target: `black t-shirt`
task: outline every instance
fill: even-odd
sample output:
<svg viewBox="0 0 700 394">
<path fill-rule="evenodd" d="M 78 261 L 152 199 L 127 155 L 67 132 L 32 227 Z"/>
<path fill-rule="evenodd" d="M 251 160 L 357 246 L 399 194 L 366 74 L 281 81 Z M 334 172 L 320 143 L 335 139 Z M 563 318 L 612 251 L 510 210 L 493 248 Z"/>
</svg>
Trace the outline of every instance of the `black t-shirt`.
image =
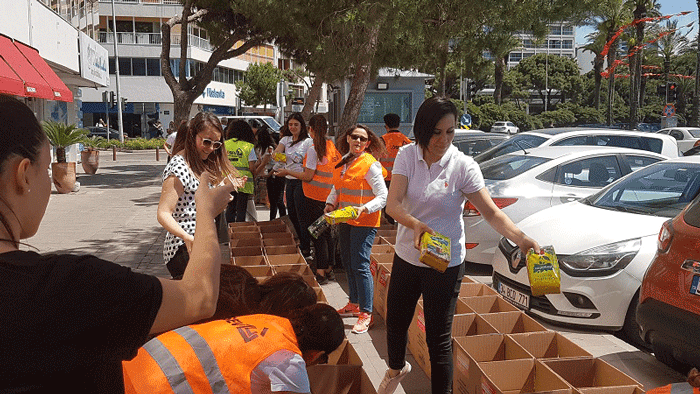
<svg viewBox="0 0 700 394">
<path fill-rule="evenodd" d="M 162 290 L 159 280 L 153 276 L 136 273 L 128 268 L 87 255 L 40 255 L 33 252 L 16 251 L 0 254 L 0 393 L 29 392 L 124 393 L 121 362 L 135 357 L 137 351 L 146 341 L 162 301 Z"/>
</svg>

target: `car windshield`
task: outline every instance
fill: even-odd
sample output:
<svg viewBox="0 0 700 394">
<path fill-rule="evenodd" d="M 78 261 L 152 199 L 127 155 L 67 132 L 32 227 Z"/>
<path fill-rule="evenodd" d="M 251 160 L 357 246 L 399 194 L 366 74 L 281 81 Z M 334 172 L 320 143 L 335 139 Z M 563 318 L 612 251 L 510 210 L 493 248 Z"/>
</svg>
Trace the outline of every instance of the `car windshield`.
<svg viewBox="0 0 700 394">
<path fill-rule="evenodd" d="M 481 163 L 499 156 L 501 156 L 511 152 L 520 151 L 539 146 L 547 140 L 547 138 L 539 136 L 519 134 L 501 143 L 494 147 L 489 149 L 474 157 L 474 158 L 477 163 Z"/>
<path fill-rule="evenodd" d="M 277 132 L 280 130 L 281 126 L 274 118 L 263 118 L 264 122 L 273 130 Z"/>
<path fill-rule="evenodd" d="M 700 138 L 700 129 L 696 128 L 690 128 L 692 129 L 688 129 L 688 131 L 692 136 L 694 138 Z"/>
<path fill-rule="evenodd" d="M 584 202 L 597 207 L 614 210 L 666 217 L 674 217 L 696 196 L 700 187 L 700 164 L 692 163 L 658 163 L 639 170 L 584 200 Z"/>
<path fill-rule="evenodd" d="M 510 179 L 550 160 L 549 158 L 545 158 L 528 155 L 505 155 L 485 162 L 481 165 L 481 169 L 484 179 L 493 180 L 503 180 Z"/>
</svg>

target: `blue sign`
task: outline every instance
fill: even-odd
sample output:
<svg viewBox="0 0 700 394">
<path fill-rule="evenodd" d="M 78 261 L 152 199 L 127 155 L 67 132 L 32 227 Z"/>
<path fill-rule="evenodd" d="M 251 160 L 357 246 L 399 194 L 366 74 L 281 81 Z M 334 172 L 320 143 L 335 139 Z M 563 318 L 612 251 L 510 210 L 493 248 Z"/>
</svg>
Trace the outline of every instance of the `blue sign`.
<svg viewBox="0 0 700 394">
<path fill-rule="evenodd" d="M 470 127 L 472 123 L 472 121 L 471 117 L 468 113 L 464 113 L 460 118 L 460 126 L 463 127 Z"/>
</svg>

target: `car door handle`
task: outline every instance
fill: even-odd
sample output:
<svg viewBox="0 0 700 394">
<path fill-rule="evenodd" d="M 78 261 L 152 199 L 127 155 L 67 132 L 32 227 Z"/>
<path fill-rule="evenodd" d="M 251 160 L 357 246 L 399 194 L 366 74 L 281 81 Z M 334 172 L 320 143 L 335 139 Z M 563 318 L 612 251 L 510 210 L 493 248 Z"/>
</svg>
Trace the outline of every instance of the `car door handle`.
<svg viewBox="0 0 700 394">
<path fill-rule="evenodd" d="M 560 199 L 561 203 L 565 203 L 577 200 L 581 197 L 574 195 L 567 195 L 565 196 L 561 196 Z"/>
</svg>

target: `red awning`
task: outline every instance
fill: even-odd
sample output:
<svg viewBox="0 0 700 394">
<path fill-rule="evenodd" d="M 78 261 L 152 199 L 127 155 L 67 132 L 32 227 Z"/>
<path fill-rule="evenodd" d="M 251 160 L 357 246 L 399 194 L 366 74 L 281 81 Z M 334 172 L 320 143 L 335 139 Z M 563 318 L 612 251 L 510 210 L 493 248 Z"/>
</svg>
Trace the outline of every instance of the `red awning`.
<svg viewBox="0 0 700 394">
<path fill-rule="evenodd" d="M 8 64 L 0 57 L 0 93 L 4 93 L 12 95 L 20 96 L 24 96 L 24 85 L 23 81 L 19 78 Z"/>
<path fill-rule="evenodd" d="M 42 78 L 38 71 L 33 67 L 22 53 L 16 47 L 9 38 L 0 35 L 0 55 L 21 79 L 24 83 L 23 96 L 55 100 L 53 91 L 46 81 Z"/>
<path fill-rule="evenodd" d="M 73 94 L 62 81 L 41 56 L 37 50 L 29 47 L 19 42 L 15 41 L 14 44 L 49 85 L 53 91 L 52 100 L 71 102 L 73 101 Z"/>
</svg>

